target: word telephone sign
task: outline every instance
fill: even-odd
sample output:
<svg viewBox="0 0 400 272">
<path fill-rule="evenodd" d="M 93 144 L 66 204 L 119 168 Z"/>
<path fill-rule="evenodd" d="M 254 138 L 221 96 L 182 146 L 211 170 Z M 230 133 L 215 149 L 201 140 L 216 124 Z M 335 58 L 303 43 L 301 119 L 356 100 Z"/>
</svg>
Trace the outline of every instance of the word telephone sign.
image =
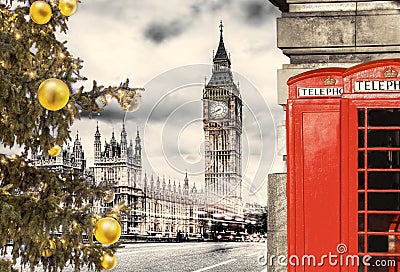
<svg viewBox="0 0 400 272">
<path fill-rule="evenodd" d="M 287 106 L 287 142 L 288 176 L 287 190 L 288 208 L 288 272 L 320 271 L 325 272 L 382 272 L 400 272 L 400 76 L 400 59 L 388 59 L 365 63 L 349 68 L 324 68 L 306 72 L 288 79 L 289 95 Z M 329 257 L 336 256 L 336 262 Z"/>
</svg>

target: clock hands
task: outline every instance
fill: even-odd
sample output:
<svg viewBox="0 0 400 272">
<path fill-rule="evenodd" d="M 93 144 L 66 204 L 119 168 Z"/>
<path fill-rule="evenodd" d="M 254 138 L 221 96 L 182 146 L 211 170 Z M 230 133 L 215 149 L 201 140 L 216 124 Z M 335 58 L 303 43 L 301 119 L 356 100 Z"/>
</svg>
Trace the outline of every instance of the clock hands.
<svg viewBox="0 0 400 272">
<path fill-rule="evenodd" d="M 215 110 L 214 109 L 213 113 L 217 113 L 221 111 L 222 109 L 223 108 L 219 108 Z"/>
</svg>

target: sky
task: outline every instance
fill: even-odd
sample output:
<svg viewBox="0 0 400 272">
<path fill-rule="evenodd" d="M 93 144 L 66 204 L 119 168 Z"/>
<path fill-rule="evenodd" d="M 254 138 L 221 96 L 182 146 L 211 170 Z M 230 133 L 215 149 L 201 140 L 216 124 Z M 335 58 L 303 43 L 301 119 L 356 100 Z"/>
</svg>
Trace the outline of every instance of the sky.
<svg viewBox="0 0 400 272">
<path fill-rule="evenodd" d="M 275 126 L 282 123 L 283 111 L 276 103 L 276 70 L 289 61 L 276 46 L 276 19 L 279 15 L 278 9 L 266 0 L 144 0 L 140 1 L 124 0 L 84 0 L 79 4 L 77 12 L 69 19 L 68 35 L 58 34 L 59 39 L 66 40 L 69 51 L 75 56 L 84 60 L 82 74 L 89 79 L 85 82 L 79 82 L 76 87 L 83 85 L 90 88 L 93 79 L 102 85 L 117 85 L 129 78 L 131 87 L 144 87 L 139 110 L 131 113 L 124 113 L 114 101 L 107 110 L 90 120 L 86 118 L 76 122 L 71 129 L 73 140 L 78 130 L 89 166 L 93 165 L 93 141 L 97 121 L 102 135 L 102 142 L 110 140 L 113 129 L 119 142 L 123 119 L 130 137 L 135 138 L 138 128 L 142 140 L 143 172 L 182 182 L 186 170 L 191 184 L 195 182 L 198 189 L 203 188 L 204 172 L 202 115 L 201 98 L 205 80 L 211 77 L 212 52 L 217 49 L 219 38 L 219 23 L 223 21 L 225 46 L 231 57 L 235 81 L 239 84 L 244 105 L 243 112 L 243 198 L 250 202 L 267 203 L 267 174 L 281 170 L 280 158 L 274 159 L 276 151 Z"/>
</svg>

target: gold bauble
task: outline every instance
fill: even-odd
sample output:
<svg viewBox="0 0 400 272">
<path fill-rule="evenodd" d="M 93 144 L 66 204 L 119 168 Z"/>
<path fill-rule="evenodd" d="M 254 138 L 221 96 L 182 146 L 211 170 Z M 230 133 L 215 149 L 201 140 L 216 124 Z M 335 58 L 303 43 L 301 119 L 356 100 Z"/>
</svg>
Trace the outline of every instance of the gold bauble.
<svg viewBox="0 0 400 272">
<path fill-rule="evenodd" d="M 77 0 L 60 0 L 59 5 L 59 9 L 62 15 L 66 16 L 70 16 L 74 14 L 76 12 L 77 8 Z"/>
<path fill-rule="evenodd" d="M 100 258 L 101 262 L 101 266 L 106 270 L 110 270 L 114 268 L 115 268 L 116 264 L 116 256 L 110 253 L 106 253 Z"/>
<path fill-rule="evenodd" d="M 119 91 L 118 89 L 117 97 L 120 105 L 123 110 L 127 112 L 133 112 L 139 109 L 140 105 L 140 94 L 136 91 L 120 89 Z"/>
<path fill-rule="evenodd" d="M 64 107 L 68 103 L 69 97 L 69 90 L 67 85 L 62 81 L 55 78 L 51 78 L 46 80 L 41 83 L 38 89 L 38 95 L 39 103 L 45 108 L 49 110 L 56 111 Z"/>
<path fill-rule="evenodd" d="M 115 219 L 111 217 L 106 217 L 101 219 L 96 223 L 94 233 L 96 239 L 101 243 L 107 245 L 117 242 L 121 235 L 121 227 L 118 221 Z"/>
<path fill-rule="evenodd" d="M 49 155 L 54 157 L 59 155 L 61 152 L 61 147 L 58 145 L 54 145 L 53 147 L 48 150 L 48 153 Z"/>
<path fill-rule="evenodd" d="M 42 245 L 43 249 L 41 252 L 41 255 L 44 257 L 49 257 L 53 255 L 53 252 L 56 247 L 55 242 L 53 240 L 49 240 L 49 244 L 44 244 Z"/>
<path fill-rule="evenodd" d="M 38 24 L 45 24 L 49 22 L 51 18 L 52 14 L 52 11 L 50 6 L 47 2 L 43 1 L 36 1 L 31 5 L 30 10 L 30 16 L 33 21 Z"/>
<path fill-rule="evenodd" d="M 103 197 L 103 201 L 106 203 L 110 203 L 113 202 L 114 198 L 114 194 L 113 190 L 107 190 L 104 195 Z"/>
</svg>

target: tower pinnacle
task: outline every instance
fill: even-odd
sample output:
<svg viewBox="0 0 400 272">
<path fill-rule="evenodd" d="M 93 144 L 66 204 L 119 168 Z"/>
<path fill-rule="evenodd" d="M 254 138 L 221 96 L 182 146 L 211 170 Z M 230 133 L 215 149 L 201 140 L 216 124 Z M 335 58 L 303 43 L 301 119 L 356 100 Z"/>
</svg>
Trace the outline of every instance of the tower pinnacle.
<svg viewBox="0 0 400 272">
<path fill-rule="evenodd" d="M 217 51 L 215 55 L 213 60 L 214 64 L 218 64 L 229 67 L 230 69 L 231 62 L 229 57 L 227 53 L 224 45 L 223 36 L 223 27 L 222 20 L 221 20 L 219 28 L 220 28 L 220 39 Z"/>
</svg>

